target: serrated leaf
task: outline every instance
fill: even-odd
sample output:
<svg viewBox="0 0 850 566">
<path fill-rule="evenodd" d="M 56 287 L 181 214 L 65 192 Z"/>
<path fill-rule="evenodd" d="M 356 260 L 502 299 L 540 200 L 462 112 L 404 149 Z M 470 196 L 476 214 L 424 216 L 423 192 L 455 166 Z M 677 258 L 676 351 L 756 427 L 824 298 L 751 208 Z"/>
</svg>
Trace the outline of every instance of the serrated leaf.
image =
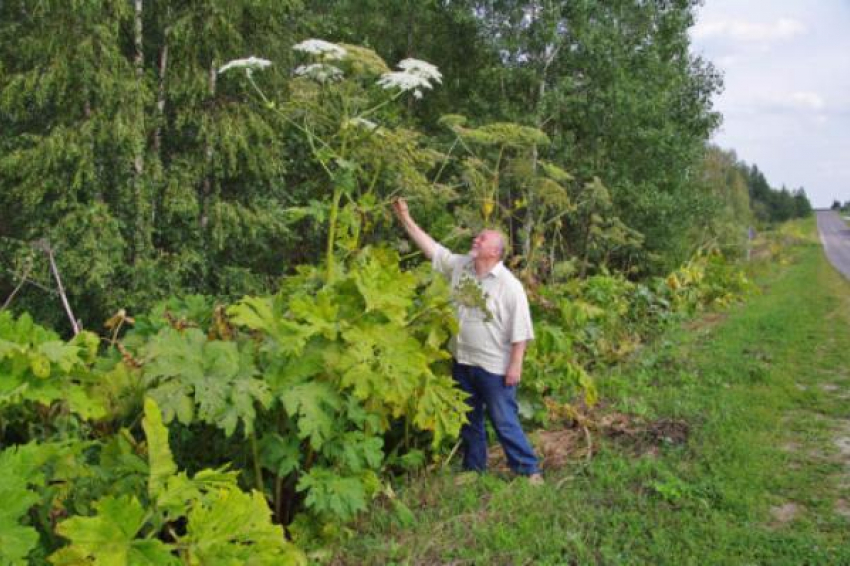
<svg viewBox="0 0 850 566">
<path fill-rule="evenodd" d="M 392 416 L 398 417 L 405 411 L 421 379 L 430 374 L 427 360 L 420 344 L 405 329 L 394 324 L 381 324 L 364 322 L 342 334 L 348 347 L 341 353 L 334 369 L 341 374 L 341 385 L 350 389 L 359 400 L 379 402 L 387 408 Z"/>
<path fill-rule="evenodd" d="M 169 422 L 176 416 L 183 424 L 188 424 L 195 418 L 223 429 L 228 437 L 232 435 L 241 421 L 246 435 L 251 433 L 256 415 L 255 403 L 268 407 L 272 399 L 267 384 L 255 377 L 258 373 L 249 344 L 240 345 L 231 341 L 210 340 L 201 332 L 194 328 L 181 332 L 167 328 L 161 330 L 146 349 L 145 380 L 154 387 L 147 394 L 161 404 L 165 421 Z"/>
<path fill-rule="evenodd" d="M 233 323 L 242 326 L 255 330 L 259 330 L 271 333 L 275 325 L 275 316 L 273 312 L 273 303 L 271 297 L 250 297 L 246 296 L 236 304 L 231 306 L 227 309 L 227 313 Z"/>
<path fill-rule="evenodd" d="M 74 564 L 98 564 L 116 566 L 143 564 L 174 564 L 179 563 L 172 557 L 170 549 L 166 544 L 156 540 L 135 540 L 145 523 L 146 511 L 133 496 L 124 496 L 119 498 L 109 497 L 103 498 L 95 504 L 96 515 L 89 517 L 76 516 L 64 521 L 57 526 L 57 533 L 70 540 L 70 546 L 54 554 L 50 561 L 57 565 Z"/>
<path fill-rule="evenodd" d="M 296 420 L 299 438 L 308 438 L 312 447 L 316 450 L 320 449 L 325 440 L 333 434 L 336 412 L 342 405 L 342 400 L 336 390 L 327 383 L 315 381 L 305 383 L 292 387 L 282 400 L 287 413 Z"/>
<path fill-rule="evenodd" d="M 344 466 L 352 472 L 358 473 L 366 469 L 380 470 L 384 460 L 383 445 L 383 439 L 377 436 L 367 437 L 362 433 L 358 431 L 345 434 L 342 441 L 343 448 L 341 462 Z"/>
<path fill-rule="evenodd" d="M 264 332 L 273 346 L 273 351 L 289 355 L 299 355 L 307 341 L 315 332 L 310 325 L 306 325 L 284 318 L 283 313 L 279 312 L 277 301 L 272 297 L 245 297 L 238 303 L 228 308 L 227 312 L 233 323 Z"/>
<path fill-rule="evenodd" d="M 172 455 L 169 444 L 168 430 L 163 423 L 161 414 L 157 404 L 152 398 L 146 398 L 144 404 L 145 415 L 141 423 L 146 435 L 148 446 L 148 455 L 150 471 L 148 486 L 151 499 L 156 500 L 161 493 L 168 479 L 176 474 L 177 468 Z"/>
<path fill-rule="evenodd" d="M 0 564 L 4 564 L 14 565 L 27 563 L 26 559 L 29 554 L 36 546 L 39 540 L 39 534 L 34 528 L 18 524 L 17 520 L 11 520 L 0 514 Z"/>
<path fill-rule="evenodd" d="M 159 332 L 149 341 L 144 350 L 145 366 L 145 379 L 150 382 L 163 378 L 179 377 L 183 380 L 190 383 L 199 381 L 203 378 L 204 354 L 203 347 L 208 338 L 198 329 L 189 329 L 182 333 L 172 328 L 165 328 Z"/>
<path fill-rule="evenodd" d="M 31 488 L 42 488 L 46 480 L 41 468 L 59 453 L 57 445 L 31 443 L 23 446 L 9 448 L 0 453 L 0 503 L 0 564 L 23 564 L 30 552 L 37 544 L 40 537 L 34 528 L 20 523 L 26 521 L 29 510 L 43 498 Z"/>
<path fill-rule="evenodd" d="M 300 492 L 307 492 L 304 504 L 318 514 L 329 514 L 341 521 L 350 520 L 357 513 L 366 509 L 366 487 L 360 477 L 351 476 L 347 477 L 340 476 L 336 471 L 320 467 L 314 467 L 306 474 L 301 476 L 296 488 Z"/>
<path fill-rule="evenodd" d="M 189 384 L 178 381 L 170 381 L 160 385 L 157 387 L 148 391 L 148 396 L 156 401 L 161 408 L 164 421 L 169 423 L 176 418 L 181 424 L 188 425 L 193 422 L 195 413 L 195 407 L 192 395 L 193 389 Z"/>
<path fill-rule="evenodd" d="M 319 334 L 330 340 L 335 340 L 338 331 L 339 321 L 338 305 L 334 302 L 335 294 L 332 288 L 325 287 L 313 296 L 297 296 L 292 298 L 289 304 L 290 312 L 309 327 L 310 335 Z"/>
<path fill-rule="evenodd" d="M 326 356 L 332 352 L 335 345 L 320 339 L 315 339 L 310 341 L 301 355 L 284 359 L 275 359 L 275 367 L 264 375 L 264 381 L 269 385 L 272 395 L 278 398 L 283 397 L 292 386 L 319 375 L 325 371 L 326 365 Z"/>
<path fill-rule="evenodd" d="M 0 564 L 14 564 L 23 563 L 25 558 L 38 542 L 38 533 L 34 528 L 20 524 L 31 508 L 41 499 L 37 492 L 28 489 L 29 485 L 42 486 L 45 479 L 38 470 L 40 462 L 33 448 L 38 445 L 30 445 L 26 447 L 9 449 L 0 454 L 0 476 L 3 480 L 0 484 L 0 545 Z"/>
<path fill-rule="evenodd" d="M 298 468 L 300 463 L 300 443 L 291 437 L 286 438 L 276 433 L 268 433 L 263 436 L 259 443 L 261 464 L 267 469 L 271 471 L 278 477 L 285 477 Z"/>
<path fill-rule="evenodd" d="M 36 348 L 36 352 L 42 355 L 50 362 L 57 365 L 62 371 L 67 372 L 76 364 L 80 363 L 79 352 L 79 348 L 74 345 L 57 340 L 42 343 Z"/>
<path fill-rule="evenodd" d="M 371 248 L 363 251 L 356 269 L 351 270 L 351 276 L 364 300 L 367 312 L 377 312 L 385 316 L 388 320 L 401 324 L 406 320 L 408 309 L 412 306 L 416 285 L 415 277 L 410 273 L 399 270 L 398 258 L 396 253 L 388 250 Z"/>
<path fill-rule="evenodd" d="M 286 541 L 281 527 L 271 523 L 270 511 L 264 497 L 257 491 L 247 494 L 235 489 L 220 491 L 201 505 L 195 506 L 189 514 L 186 536 L 180 539 L 179 544 L 184 547 L 189 564 L 211 565 L 262 564 L 287 566 L 305 564 L 306 560 L 300 552 Z"/>
<path fill-rule="evenodd" d="M 191 502 L 199 500 L 202 495 L 200 490 L 196 482 L 189 478 L 185 472 L 180 472 L 175 475 L 167 477 L 157 493 L 155 501 L 157 510 L 164 513 L 166 521 L 174 521 L 185 515 L 188 507 Z"/>
<path fill-rule="evenodd" d="M 468 395 L 461 390 L 453 386 L 452 380 L 446 376 L 433 376 L 425 384 L 417 401 L 414 419 L 414 424 L 421 429 L 433 431 L 433 446 L 437 448 L 444 438 L 456 438 L 459 434 L 461 426 L 466 422 L 466 415 L 468 408 L 465 400 Z"/>
<path fill-rule="evenodd" d="M 90 395 L 88 391 L 82 387 L 74 384 L 70 384 L 65 386 L 65 399 L 71 411 L 79 415 L 84 419 L 91 420 L 101 419 L 107 417 L 107 411 L 101 400 Z"/>
</svg>

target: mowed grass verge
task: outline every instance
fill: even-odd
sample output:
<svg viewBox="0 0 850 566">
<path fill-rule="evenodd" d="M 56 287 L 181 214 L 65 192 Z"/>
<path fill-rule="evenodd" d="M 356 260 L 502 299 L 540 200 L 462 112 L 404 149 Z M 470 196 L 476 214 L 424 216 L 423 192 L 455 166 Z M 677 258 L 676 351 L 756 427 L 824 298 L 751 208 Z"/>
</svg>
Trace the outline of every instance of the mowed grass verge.
<svg viewBox="0 0 850 566">
<path fill-rule="evenodd" d="M 398 489 L 398 501 L 379 500 L 334 551 L 333 564 L 771 564 L 850 564 L 850 462 L 843 443 L 850 439 L 850 286 L 826 261 L 808 221 L 809 242 L 795 247 L 787 264 L 764 266 L 755 278 L 763 291 L 725 313 L 672 331 L 633 361 L 598 380 L 606 408 L 645 418 L 687 423 L 688 438 L 663 440 L 649 451 L 620 440 L 593 438 L 600 448 L 592 460 L 576 459 L 560 469 L 546 471 L 546 486 L 534 487 L 519 479 L 494 474 L 466 477 L 453 472 L 423 474 Z"/>
</svg>

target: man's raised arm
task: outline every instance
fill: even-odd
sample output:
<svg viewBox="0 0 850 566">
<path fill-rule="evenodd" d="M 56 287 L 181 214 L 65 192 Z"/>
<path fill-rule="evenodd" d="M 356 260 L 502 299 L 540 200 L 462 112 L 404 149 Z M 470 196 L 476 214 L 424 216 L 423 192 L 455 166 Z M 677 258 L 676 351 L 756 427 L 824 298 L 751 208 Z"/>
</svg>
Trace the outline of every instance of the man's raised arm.
<svg viewBox="0 0 850 566">
<path fill-rule="evenodd" d="M 407 203 L 404 199 L 400 198 L 394 201 L 392 206 L 397 217 L 409 236 L 416 244 L 428 259 L 432 259 L 436 250 L 437 244 L 433 238 L 417 225 L 410 215 Z"/>
</svg>

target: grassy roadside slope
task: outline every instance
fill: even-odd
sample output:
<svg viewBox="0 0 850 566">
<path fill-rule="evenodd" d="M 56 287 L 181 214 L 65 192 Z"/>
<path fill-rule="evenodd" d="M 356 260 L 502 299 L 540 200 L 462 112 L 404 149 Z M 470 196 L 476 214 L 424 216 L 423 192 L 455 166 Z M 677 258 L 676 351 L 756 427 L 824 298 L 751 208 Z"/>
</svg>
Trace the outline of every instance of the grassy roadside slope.
<svg viewBox="0 0 850 566">
<path fill-rule="evenodd" d="M 633 363 L 599 381 L 603 398 L 611 399 L 611 408 L 654 419 L 688 423 L 689 436 L 682 442 L 672 439 L 646 451 L 608 439 L 596 456 L 547 473 L 547 485 L 535 488 L 521 480 L 485 475 L 456 486 L 458 474 L 424 475 L 403 488 L 400 498 L 413 514 L 400 513 L 386 502 L 364 518 L 333 560 L 342 564 L 850 564 L 850 462 L 841 442 L 850 440 L 850 285 L 830 267 L 814 237 L 792 251 L 790 265 L 769 267 L 756 277 L 763 291 L 715 324 L 691 325 L 670 333 Z M 805 227 L 813 235 L 813 222 Z"/>
</svg>

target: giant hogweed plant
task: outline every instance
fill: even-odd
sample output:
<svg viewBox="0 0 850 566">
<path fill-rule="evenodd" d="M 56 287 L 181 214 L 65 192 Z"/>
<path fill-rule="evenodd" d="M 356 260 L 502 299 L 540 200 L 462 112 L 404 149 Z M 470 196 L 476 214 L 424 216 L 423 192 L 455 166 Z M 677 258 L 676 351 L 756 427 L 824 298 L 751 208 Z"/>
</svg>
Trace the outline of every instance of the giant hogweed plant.
<svg viewBox="0 0 850 566">
<path fill-rule="evenodd" d="M 137 317 L 137 327 L 121 341 L 110 341 L 122 356 L 113 351 L 101 362 L 100 379 L 122 367 L 118 388 L 143 392 L 160 406 L 163 420 L 191 442 L 197 431 L 217 431 L 212 441 L 230 450 L 218 459 L 242 467 L 240 477 L 268 499 L 278 522 L 290 524 L 292 535 L 325 533 L 364 509 L 382 487 L 380 476 L 387 464 L 400 468 L 422 464 L 428 450 L 457 435 L 465 417 L 464 395 L 448 377 L 445 343 L 453 324 L 447 286 L 426 268 L 403 273 L 396 251 L 362 245 L 362 233 L 384 213 L 394 185 L 403 184 L 415 192 L 431 186 L 422 172 L 435 164 L 436 154 L 418 147 L 416 133 L 377 124 L 369 119 L 408 91 L 415 97 L 440 77 L 435 67 L 408 59 L 393 73 L 371 50 L 310 40 L 296 47 L 318 61 L 296 69 L 291 99 L 274 105 L 261 91 L 253 75 L 271 63 L 255 58 L 234 61 L 220 68 L 222 74 L 241 68 L 269 111 L 281 113 L 301 135 L 326 183 L 313 203 L 290 211 L 326 225 L 327 241 L 323 265 L 305 268 L 282 282 L 280 292 L 270 297 L 247 297 L 226 311 L 230 318 L 194 299 L 154 317 Z M 66 363 L 57 352 L 63 344 L 47 337 L 48 346 L 7 349 L 17 372 L 36 385 L 46 362 Z M 79 418 L 134 421 L 141 395 L 129 395 L 129 401 Z M 8 386 L 16 404 L 24 391 L 18 380 Z M 110 513 L 117 507 L 137 508 L 123 499 L 119 506 L 109 503 L 97 512 Z M 215 454 L 196 458 L 181 446 L 191 462 L 216 460 Z M 366 76 L 381 75 L 379 84 L 365 84 Z"/>
<path fill-rule="evenodd" d="M 192 475 L 178 470 L 169 445 L 169 435 L 156 402 L 149 398 L 145 402 L 142 426 L 147 442 L 137 442 L 126 429 L 103 441 L 30 443 L 0 451 L 0 471 L 4 479 L 0 492 L 4 505 L 0 515 L 0 564 L 49 563 L 59 566 L 96 564 L 169 566 L 173 565 L 230 564 L 305 565 L 305 556 L 285 539 L 283 529 L 274 523 L 262 492 L 245 492 L 238 486 L 238 473 L 221 468 L 201 470 Z M 93 461 L 92 454 L 99 454 L 99 461 Z"/>
<path fill-rule="evenodd" d="M 293 46 L 308 62 L 294 69 L 287 98 L 273 101 L 265 94 L 254 74 L 272 63 L 262 59 L 251 58 L 232 61 L 218 70 L 221 74 L 243 68 L 245 80 L 268 110 L 277 114 L 294 129 L 308 153 L 320 181 L 311 178 L 304 181 L 315 195 L 307 205 L 289 209 L 293 221 L 308 217 L 313 221 L 327 226 L 324 258 L 326 281 L 333 280 L 339 256 L 344 257 L 358 250 L 365 234 L 376 221 L 386 215 L 389 200 L 402 189 L 423 198 L 434 198 L 435 185 L 425 175 L 439 160 L 441 154 L 420 145 L 418 132 L 393 125 L 393 118 L 399 111 L 395 103 L 405 94 L 419 98 L 443 78 L 436 67 L 424 61 L 409 58 L 399 62 L 397 71 L 392 71 L 374 51 L 363 47 L 311 39 Z"/>
<path fill-rule="evenodd" d="M 315 62 L 296 68 L 291 100 L 283 104 L 269 102 L 249 71 L 245 77 L 268 107 L 282 113 L 302 134 L 330 185 L 328 205 L 312 205 L 306 212 L 328 222 L 324 280 L 330 285 L 335 275 L 336 253 L 355 254 L 362 232 L 370 223 L 369 212 L 385 208 L 381 199 L 391 198 L 399 185 L 426 195 L 434 192 L 457 147 L 467 155 L 460 163 L 461 185 L 468 189 L 466 198 L 481 215 L 466 220 L 474 229 L 492 224 L 521 225 L 521 229 L 510 231 L 521 234 L 525 277 L 530 280 L 543 262 L 537 258 L 548 237 L 551 241 L 547 258 L 551 267 L 564 223 L 575 210 L 570 194 L 573 176 L 556 165 L 537 156 L 551 142 L 546 134 L 538 129 L 513 123 L 497 123 L 474 127 L 467 126 L 464 117 L 448 114 L 440 122 L 451 130 L 456 138 L 444 156 L 416 147 L 414 134 L 369 120 L 406 91 L 418 98 L 440 78 L 438 71 L 428 63 L 407 59 L 398 65 L 403 70 L 390 73 L 377 55 L 363 48 L 311 40 L 297 45 L 296 49 L 309 54 Z M 582 391 L 592 400 L 594 394 L 591 380 L 580 366 L 567 357 L 565 371 L 546 370 L 545 365 L 564 350 L 553 347 L 529 357 L 531 376 L 558 374 L 563 378 L 534 380 L 541 394 L 559 387 L 559 393 Z M 421 172 L 436 165 L 440 163 L 433 182 L 429 183 Z M 387 98 L 381 89 L 397 89 L 396 94 Z M 382 74 L 376 85 L 370 82 L 370 76 Z M 376 93 L 384 98 L 373 99 Z"/>
<path fill-rule="evenodd" d="M 136 327 L 122 340 L 122 348 L 134 364 L 148 396 L 158 402 L 165 422 L 179 424 L 188 432 L 199 426 L 218 431 L 216 443 L 236 461 L 246 462 L 242 476 L 269 499 L 275 515 L 282 524 L 296 520 L 291 532 L 315 535 L 319 526 L 326 533 L 367 507 L 371 498 L 382 491 L 381 475 L 388 464 L 398 469 L 423 464 L 426 453 L 458 435 L 465 410 L 463 396 L 448 376 L 445 344 L 453 325 L 447 285 L 424 265 L 412 272 L 401 271 L 396 251 L 365 248 L 338 267 L 331 283 L 320 266 L 305 266 L 283 282 L 276 296 L 246 297 L 224 311 L 198 296 L 166 303 L 147 316 L 136 317 Z M 228 458 L 204 455 L 199 460 L 220 463 Z M 197 462 L 191 447 L 177 446 Z"/>
<path fill-rule="evenodd" d="M 463 393 L 456 389 L 448 375 L 444 345 L 453 324 L 447 286 L 426 268 L 410 272 L 400 270 L 397 252 L 363 244 L 365 234 L 383 217 L 398 187 L 427 196 L 433 185 L 425 175 L 440 155 L 419 146 L 417 133 L 378 122 L 377 116 L 389 116 L 394 102 L 407 92 L 416 99 L 442 79 L 437 68 L 425 62 L 406 58 L 394 72 L 372 50 L 310 39 L 293 47 L 311 61 L 295 69 L 288 100 L 271 101 L 256 80 L 254 73 L 271 63 L 255 58 L 234 61 L 220 68 L 220 74 L 244 68 L 244 78 L 269 111 L 279 113 L 301 137 L 323 179 L 311 204 L 289 210 L 295 218 L 307 217 L 326 226 L 326 243 L 322 266 L 300 268 L 299 273 L 282 281 L 280 292 L 270 297 L 246 297 L 226 311 L 233 325 L 245 330 L 232 341 L 206 342 L 200 330 L 162 329 L 142 353 L 151 363 L 145 370 L 160 375 L 151 394 L 162 402 L 166 418 L 186 423 L 198 418 L 219 426 L 228 437 L 237 429 L 250 438 L 255 486 L 268 492 L 278 519 L 288 523 L 302 504 L 318 522 L 330 525 L 361 511 L 381 488 L 379 474 L 388 460 L 403 465 L 421 460 L 419 448 L 436 447 L 459 433 L 466 409 Z M 199 375 L 228 374 L 213 381 L 221 387 L 212 396 L 232 399 L 225 409 L 207 410 L 203 399 L 211 393 L 191 384 Z M 171 344 L 191 342 L 194 358 L 171 357 L 185 365 L 173 375 L 159 367 L 174 367 L 167 355 Z M 431 437 L 422 447 L 422 430 Z"/>
<path fill-rule="evenodd" d="M 506 122 L 501 122 L 472 127 L 462 115 L 445 115 L 439 121 L 454 134 L 451 152 L 458 146 L 466 153 L 459 165 L 461 185 L 467 189 L 472 206 L 466 219 L 469 224 L 478 227 L 499 224 L 517 241 L 520 254 L 516 259 L 526 282 L 555 281 L 562 272 L 559 260 L 572 254 L 580 259 L 580 277 L 584 277 L 591 262 L 598 268 L 604 268 L 615 255 L 626 255 L 642 246 L 642 236 L 626 226 L 614 215 L 607 189 L 598 178 L 582 183 L 556 163 L 543 157 L 551 141 L 542 129 Z"/>
<path fill-rule="evenodd" d="M 108 407 L 105 391 L 108 387 L 93 370 L 99 347 L 99 338 L 91 332 L 82 332 L 69 341 L 64 341 L 54 332 L 34 324 L 31 317 L 25 314 L 16 319 L 8 311 L 0 312 L 0 440 L 7 436 L 26 441 L 31 439 L 34 430 L 40 430 L 42 434 L 66 434 L 76 418 L 97 419 L 107 417 Z"/>
<path fill-rule="evenodd" d="M 445 282 L 432 276 L 425 267 L 410 273 L 399 270 L 396 252 L 368 248 L 360 252 L 344 270 L 340 268 L 331 284 L 324 281 L 318 268 L 304 268 L 300 275 L 288 279 L 278 295 L 271 297 L 247 297 L 227 310 L 233 323 L 256 333 L 258 362 L 274 401 L 261 427 L 260 463 L 273 481 L 275 505 L 284 521 L 297 493 L 302 493 L 306 507 L 319 519 L 349 518 L 364 508 L 380 487 L 377 475 L 388 460 L 402 464 L 416 461 L 421 434 L 414 431 L 430 431 L 430 445 L 436 448 L 447 438 L 457 437 L 466 410 L 462 392 L 455 388 L 448 374 L 444 344 L 450 332 L 451 313 Z"/>
</svg>

